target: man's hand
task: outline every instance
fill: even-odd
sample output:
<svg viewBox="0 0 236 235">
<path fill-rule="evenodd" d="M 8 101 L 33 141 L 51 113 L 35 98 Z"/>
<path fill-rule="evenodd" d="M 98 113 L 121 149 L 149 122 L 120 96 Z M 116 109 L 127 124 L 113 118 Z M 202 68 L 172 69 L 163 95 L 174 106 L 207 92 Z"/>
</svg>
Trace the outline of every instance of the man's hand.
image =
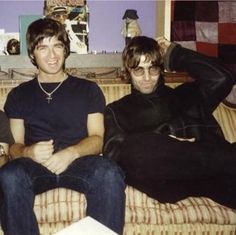
<svg viewBox="0 0 236 235">
<path fill-rule="evenodd" d="M 170 40 L 169 42 L 165 37 L 160 37 L 156 38 L 156 40 L 160 47 L 160 50 L 162 57 L 165 55 L 168 48 L 171 44 Z"/>
<path fill-rule="evenodd" d="M 76 157 L 72 152 L 69 148 L 62 150 L 54 154 L 48 159 L 46 161 L 42 162 L 42 165 L 46 167 L 49 170 L 54 173 L 58 175 L 59 174 L 63 172 L 76 158 Z M 74 155 L 75 157 L 73 157 Z"/>
<path fill-rule="evenodd" d="M 171 137 L 180 141 L 186 141 L 191 142 L 195 142 L 195 138 L 183 138 L 177 137 L 173 135 L 168 135 Z"/>
<path fill-rule="evenodd" d="M 53 141 L 54 140 L 50 140 L 48 141 L 41 141 L 37 143 L 30 146 L 25 147 L 25 154 L 26 156 L 30 156 L 34 161 L 41 164 L 51 157 L 53 152 L 54 152 Z"/>
</svg>

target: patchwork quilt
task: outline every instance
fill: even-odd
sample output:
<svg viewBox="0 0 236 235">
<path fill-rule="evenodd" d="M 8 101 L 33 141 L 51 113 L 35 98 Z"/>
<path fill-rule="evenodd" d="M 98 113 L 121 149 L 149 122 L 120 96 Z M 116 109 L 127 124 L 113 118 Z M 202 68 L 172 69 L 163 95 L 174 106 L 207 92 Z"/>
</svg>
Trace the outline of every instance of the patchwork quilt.
<svg viewBox="0 0 236 235">
<path fill-rule="evenodd" d="M 172 3 L 171 26 L 171 41 L 175 41 L 185 47 L 210 56 L 216 57 L 229 69 L 233 72 L 236 79 L 236 1 L 228 1 L 224 0 L 220 1 L 180 1 L 176 0 L 171 2 Z M 230 108 L 236 109 L 236 84 L 230 93 L 223 102 Z"/>
<path fill-rule="evenodd" d="M 171 40 L 177 42 L 186 47 L 211 56 L 217 57 L 229 68 L 236 74 L 236 1 L 172 1 Z"/>
</svg>

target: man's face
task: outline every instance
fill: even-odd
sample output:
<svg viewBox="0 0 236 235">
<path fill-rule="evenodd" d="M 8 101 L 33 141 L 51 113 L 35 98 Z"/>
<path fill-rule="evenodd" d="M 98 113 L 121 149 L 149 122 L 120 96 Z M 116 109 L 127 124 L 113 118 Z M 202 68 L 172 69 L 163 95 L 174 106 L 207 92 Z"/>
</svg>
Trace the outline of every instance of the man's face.
<svg viewBox="0 0 236 235">
<path fill-rule="evenodd" d="M 43 72 L 47 74 L 56 74 L 62 71 L 63 69 L 64 64 L 65 60 L 65 48 L 62 42 L 60 41 L 55 37 L 47 37 L 49 38 L 45 38 L 35 47 L 34 52 L 32 56 L 34 56 L 36 63 L 38 67 L 39 71 Z"/>
<path fill-rule="evenodd" d="M 148 62 L 144 60 L 146 58 L 143 54 L 140 59 L 140 62 L 137 68 L 133 69 L 130 69 L 130 73 L 132 82 L 134 88 L 144 94 L 149 94 L 155 91 L 155 90 L 157 86 L 160 75 L 160 68 L 156 66 L 152 65 L 151 61 Z"/>
<path fill-rule="evenodd" d="M 65 24 L 65 21 L 68 17 L 68 15 L 66 11 L 59 11 L 61 12 L 56 12 L 52 13 L 52 17 L 53 19 L 58 21 L 62 24 Z"/>
</svg>

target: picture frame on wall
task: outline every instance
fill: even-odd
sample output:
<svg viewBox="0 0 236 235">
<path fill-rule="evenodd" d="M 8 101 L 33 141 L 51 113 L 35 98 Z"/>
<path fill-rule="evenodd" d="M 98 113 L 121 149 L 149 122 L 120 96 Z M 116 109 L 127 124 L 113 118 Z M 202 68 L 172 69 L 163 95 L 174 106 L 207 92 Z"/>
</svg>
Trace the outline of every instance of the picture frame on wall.
<svg viewBox="0 0 236 235">
<path fill-rule="evenodd" d="M 36 20 L 37 20 L 43 17 L 42 15 L 21 15 L 20 17 L 19 15 L 20 32 L 20 54 L 23 55 L 27 55 L 26 36 L 26 33 L 29 25 Z"/>
<path fill-rule="evenodd" d="M 72 53 L 83 54 L 87 54 L 89 49 L 88 37 L 89 31 L 89 12 L 88 7 L 86 1 L 82 0 L 71 1 L 55 0 L 45 0 L 44 14 L 45 16 L 56 20 L 60 22 L 65 25 L 66 30 L 69 36 L 71 44 L 70 47 Z"/>
</svg>

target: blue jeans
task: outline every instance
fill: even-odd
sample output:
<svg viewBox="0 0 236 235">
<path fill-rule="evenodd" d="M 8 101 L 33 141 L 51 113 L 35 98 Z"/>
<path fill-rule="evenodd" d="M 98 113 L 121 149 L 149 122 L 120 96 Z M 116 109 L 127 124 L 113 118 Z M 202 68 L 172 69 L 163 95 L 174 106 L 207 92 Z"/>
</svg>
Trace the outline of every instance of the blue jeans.
<svg viewBox="0 0 236 235">
<path fill-rule="evenodd" d="M 55 175 L 46 168 L 39 164 L 28 158 L 21 158 L 11 161 L 0 169 L 0 182 L 2 202 L 1 205 L 1 224 L 5 235 L 39 235 L 39 230 L 36 218 L 33 209 L 35 195 L 51 189 L 60 187 L 69 188 L 85 194 L 87 202 L 87 214 L 108 227 L 117 233 L 122 234 L 124 223 L 125 199 L 125 191 L 124 176 L 122 171 L 114 162 L 102 157 L 96 156 L 87 156 L 75 160 L 64 172 L 59 175 Z"/>
</svg>

